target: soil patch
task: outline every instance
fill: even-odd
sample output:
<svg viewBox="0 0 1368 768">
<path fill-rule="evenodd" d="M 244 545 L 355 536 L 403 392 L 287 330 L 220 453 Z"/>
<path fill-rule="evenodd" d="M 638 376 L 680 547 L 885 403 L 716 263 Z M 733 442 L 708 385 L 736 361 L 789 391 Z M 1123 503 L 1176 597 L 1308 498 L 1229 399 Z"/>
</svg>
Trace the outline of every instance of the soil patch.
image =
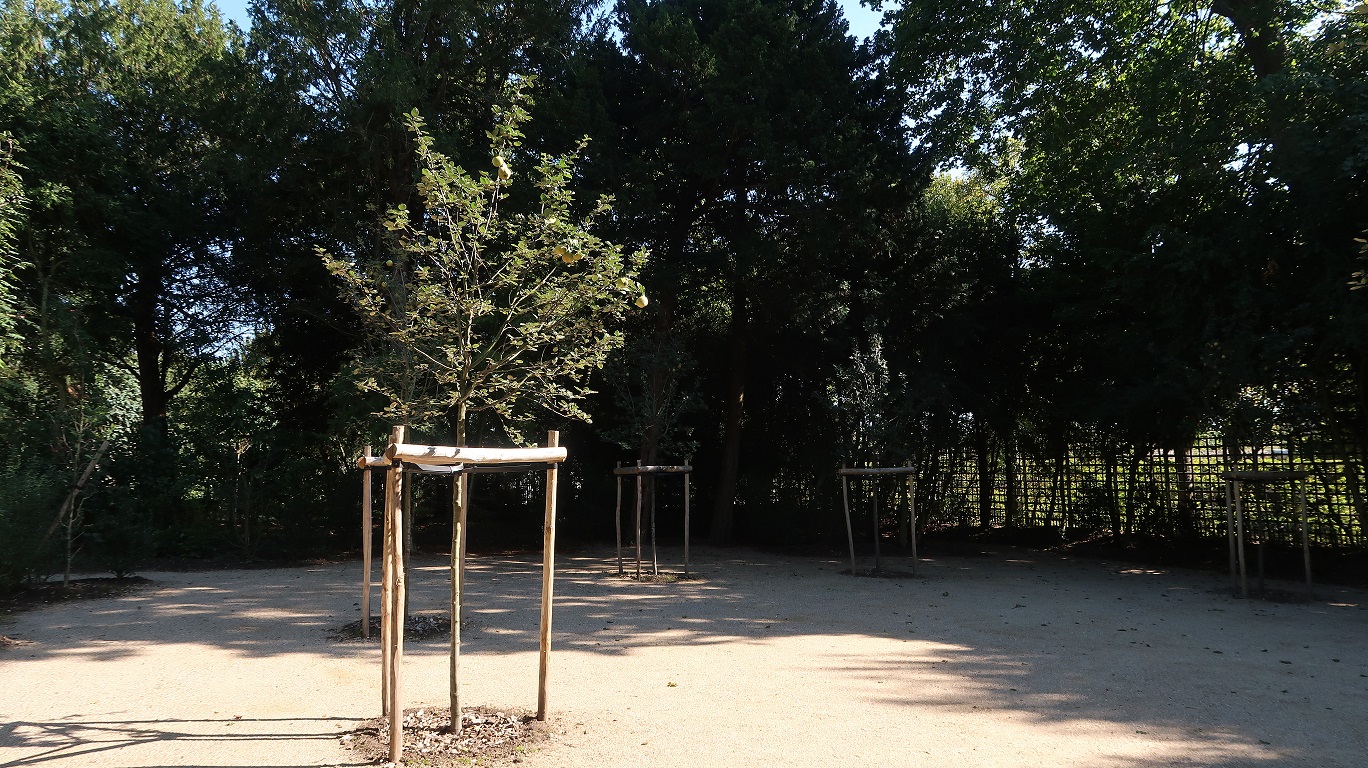
<svg viewBox="0 0 1368 768">
<path fill-rule="evenodd" d="M 449 729 L 450 713 L 449 708 L 419 708 L 404 710 L 404 759 L 400 765 L 439 768 L 476 765 L 508 765 L 522 762 L 524 756 L 552 738 L 548 723 L 537 721 L 531 713 L 483 708 L 466 708 L 462 714 L 462 732 L 458 737 Z M 389 718 L 376 718 L 365 722 L 341 738 L 343 746 L 373 763 L 387 763 L 389 754 Z"/>
<path fill-rule="evenodd" d="M 125 578 L 104 577 L 73 579 L 65 589 L 60 582 L 44 583 L 25 587 L 13 593 L 0 595 L 0 613 L 10 613 L 26 611 L 46 605 L 77 600 L 117 597 L 126 595 L 153 582 L 143 577 L 134 576 Z"/>
<path fill-rule="evenodd" d="M 892 579 L 914 579 L 919 577 L 910 571 L 885 568 L 881 568 L 877 570 L 871 568 L 867 569 L 858 569 L 854 572 L 854 576 L 861 577 Z M 851 570 L 847 568 L 839 572 L 843 575 L 851 575 Z"/>
<path fill-rule="evenodd" d="M 676 583 L 684 581 L 695 581 L 702 578 L 699 574 L 693 573 L 689 574 L 669 573 L 649 574 L 644 572 L 639 578 L 634 574 L 613 575 L 612 578 L 624 581 L 643 583 Z"/>
<path fill-rule="evenodd" d="M 423 612 L 425 613 L 412 613 L 405 619 L 404 640 L 418 642 L 449 637 L 451 628 L 449 616 L 443 613 Z M 331 639 L 340 642 L 379 642 L 381 635 L 381 616 L 371 616 L 369 638 L 363 638 L 361 634 L 361 623 L 359 619 L 329 630 L 328 634 Z M 464 618 L 461 623 L 461 628 L 466 631 L 479 627 L 479 620 L 472 618 Z"/>
</svg>

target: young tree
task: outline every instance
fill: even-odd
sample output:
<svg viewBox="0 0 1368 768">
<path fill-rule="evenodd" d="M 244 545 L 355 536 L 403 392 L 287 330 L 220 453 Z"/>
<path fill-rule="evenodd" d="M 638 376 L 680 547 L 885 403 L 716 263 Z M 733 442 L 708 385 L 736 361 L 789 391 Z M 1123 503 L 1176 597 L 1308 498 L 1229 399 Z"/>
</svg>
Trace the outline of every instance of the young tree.
<svg viewBox="0 0 1368 768">
<path fill-rule="evenodd" d="M 579 403 L 587 393 L 585 379 L 623 339 L 614 328 L 631 302 L 644 308 L 648 300 L 634 277 L 647 256 L 643 250 L 624 258 L 623 248 L 593 234 L 597 220 L 611 209 L 608 198 L 600 198 L 585 214 L 575 210 L 572 183 L 575 160 L 586 144 L 563 156 L 532 155 L 521 148 L 528 99 L 524 83 L 510 87 L 507 106 L 494 108 L 495 124 L 490 134 L 493 172 L 469 173 L 437 150 L 416 109 L 405 118 L 417 144 L 419 211 L 400 204 L 390 210 L 384 224 L 393 235 L 390 249 L 376 257 L 358 261 L 321 252 L 329 269 L 343 281 L 344 292 L 378 344 L 358 359 L 354 370 L 361 388 L 389 399 L 383 415 L 414 425 L 446 417 L 458 445 L 465 445 L 469 415 L 484 412 L 494 415 L 514 441 L 526 442 L 525 428 L 537 411 L 589 421 Z M 507 213 L 518 156 L 532 163 L 531 179 L 538 192 L 530 213 Z"/>
</svg>

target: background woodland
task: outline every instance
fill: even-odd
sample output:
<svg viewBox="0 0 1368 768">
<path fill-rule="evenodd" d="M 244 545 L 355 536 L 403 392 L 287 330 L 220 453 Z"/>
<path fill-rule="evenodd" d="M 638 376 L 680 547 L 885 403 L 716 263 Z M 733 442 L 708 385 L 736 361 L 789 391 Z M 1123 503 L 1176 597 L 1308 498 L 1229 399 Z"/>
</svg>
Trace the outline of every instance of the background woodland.
<svg viewBox="0 0 1368 768">
<path fill-rule="evenodd" d="M 1314 542 L 1327 553 L 1362 553 L 1368 509 L 1368 299 L 1363 230 L 1368 227 L 1368 6 L 1299 0 L 913 0 L 884 2 L 885 26 L 868 40 L 855 39 L 833 0 L 258 0 L 246 31 L 198 0 L 3 0 L 0 6 L 0 588 L 49 577 L 70 563 L 127 574 L 151 558 L 302 558 L 359 548 L 357 455 L 389 433 L 391 401 L 365 381 L 377 339 L 319 253 L 360 265 L 395 261 L 394 209 L 423 210 L 422 161 L 405 116 L 419 112 L 432 147 L 471 172 L 494 173 L 488 154 L 512 83 L 529 99 L 507 162 L 518 171 L 579 151 L 563 179 L 565 212 L 624 253 L 647 252 L 634 273 L 650 304 L 617 312 L 572 408 L 535 403 L 468 413 L 468 443 L 509 446 L 521 430 L 561 429 L 572 460 L 564 471 L 562 534 L 588 541 L 611 539 L 614 463 L 694 463 L 696 533 L 719 543 L 831 547 L 845 544 L 836 469 L 844 463 L 917 464 L 916 493 L 926 532 L 988 531 L 1026 542 L 1141 538 L 1223 556 L 1225 508 L 1217 473 L 1234 465 L 1308 468 Z M 525 546 L 541 540 L 534 488 L 510 476 L 475 489 L 473 547 Z M 417 540 L 440 546 L 451 520 L 449 491 L 419 482 Z M 454 441 L 453 420 L 430 410 L 409 420 L 415 441 Z M 1287 500 L 1274 491 L 1258 498 L 1268 537 L 1290 537 Z M 501 211 L 530 217 L 540 203 L 516 177 Z M 677 535 L 673 497 L 661 486 L 662 535 Z"/>
</svg>

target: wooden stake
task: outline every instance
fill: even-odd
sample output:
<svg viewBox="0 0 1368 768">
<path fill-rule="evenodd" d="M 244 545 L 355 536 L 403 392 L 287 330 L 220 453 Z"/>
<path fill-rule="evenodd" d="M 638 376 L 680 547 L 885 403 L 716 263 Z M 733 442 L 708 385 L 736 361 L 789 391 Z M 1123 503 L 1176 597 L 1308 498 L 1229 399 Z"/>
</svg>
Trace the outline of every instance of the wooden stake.
<svg viewBox="0 0 1368 768">
<path fill-rule="evenodd" d="M 382 717 L 389 715 L 391 699 L 390 695 L 391 635 L 392 630 L 391 615 L 393 604 L 393 581 L 391 556 L 393 551 L 393 546 L 390 539 L 391 529 L 390 485 L 392 481 L 391 474 L 387 471 L 384 477 L 382 509 L 382 572 L 381 595 L 381 669 Z"/>
<path fill-rule="evenodd" d="M 684 473 L 684 571 L 685 575 L 689 575 L 689 555 L 690 533 L 690 473 Z"/>
<path fill-rule="evenodd" d="M 1239 578 L 1242 597 L 1248 598 L 1248 590 L 1246 560 L 1244 548 L 1244 521 L 1241 494 L 1241 484 L 1238 480 L 1234 484 L 1235 528 L 1237 555 L 1239 570 Z"/>
<path fill-rule="evenodd" d="M 1311 560 L 1309 544 L 1309 527 L 1306 497 L 1306 480 L 1298 481 L 1298 508 L 1301 514 L 1301 528 L 1305 577 L 1305 581 L 1308 586 L 1312 586 L 1312 577 Z"/>
<path fill-rule="evenodd" d="M 1229 568 L 1233 587 L 1239 586 L 1236 545 L 1235 537 L 1234 496 L 1232 489 L 1235 481 L 1227 480 L 1225 484 L 1228 549 L 1229 561 Z"/>
<path fill-rule="evenodd" d="M 469 538 L 468 533 L 468 518 L 469 512 L 472 507 L 473 493 L 475 474 L 466 474 L 464 481 L 464 490 L 466 502 L 462 511 L 461 523 L 464 534 L 462 540 L 459 565 L 461 577 L 461 598 L 464 603 L 464 589 L 467 584 L 464 574 L 467 560 Z"/>
<path fill-rule="evenodd" d="M 658 562 L 656 536 L 656 519 L 657 489 L 654 475 L 652 475 L 649 481 L 650 491 L 649 495 L 650 507 L 650 517 L 652 562 L 653 576 L 658 576 Z"/>
<path fill-rule="evenodd" d="M 453 521 L 450 560 L 450 595 L 449 618 L 450 623 L 449 660 L 449 700 L 451 717 L 450 726 L 454 734 L 461 734 L 463 725 L 459 686 L 462 605 L 464 582 L 464 554 L 467 536 L 466 523 L 469 504 L 469 475 L 461 474 L 453 476 Z"/>
<path fill-rule="evenodd" d="M 636 564 L 636 579 L 641 580 L 642 541 L 642 531 L 643 477 L 639 474 L 636 478 L 635 528 Z M 637 460 L 637 465 L 641 466 L 641 461 Z"/>
<path fill-rule="evenodd" d="M 365 468 L 362 472 L 362 550 L 363 572 L 361 604 L 361 634 L 363 639 L 369 639 L 370 635 L 369 621 L 371 613 L 370 603 L 372 582 L 371 576 L 372 560 L 373 509 L 372 498 L 372 470 Z M 365 449 L 365 457 L 370 458 L 372 447 L 368 445 Z"/>
<path fill-rule="evenodd" d="M 414 493 L 408 488 L 404 488 L 401 521 L 403 547 L 402 552 L 405 585 L 409 582 L 412 574 L 411 565 L 413 546 L 413 519 L 412 510 Z M 402 605 L 402 615 L 401 622 L 406 620 L 410 612 L 408 589 L 405 589 Z"/>
<path fill-rule="evenodd" d="M 910 511 L 908 507 L 906 495 L 904 494 L 904 504 L 897 506 L 897 521 L 899 540 L 899 547 L 905 550 L 909 545 L 909 539 Z M 899 488 L 895 486 L 894 503 L 896 503 Z"/>
<path fill-rule="evenodd" d="M 909 475 L 908 480 L 908 490 L 910 514 L 910 539 L 912 554 L 912 572 L 914 576 L 917 574 L 918 562 L 917 537 L 917 518 L 915 492 L 916 486 L 916 475 Z"/>
<path fill-rule="evenodd" d="M 553 589 L 554 583 L 554 553 L 558 468 L 554 463 L 547 471 L 546 482 L 546 506 L 544 526 L 544 549 L 540 641 L 540 653 L 537 716 L 538 721 L 545 721 L 547 713 L 547 692 L 549 661 L 551 646 Z M 559 431 L 549 431 L 548 436 L 548 447 L 558 447 Z"/>
<path fill-rule="evenodd" d="M 402 542 L 403 532 L 403 467 L 397 462 L 388 470 L 389 478 L 386 503 L 391 523 L 389 538 L 391 570 L 390 643 L 390 662 L 389 707 L 390 733 L 389 762 L 399 763 L 402 758 L 403 744 L 403 705 L 402 688 L 403 638 L 404 626 L 403 607 L 406 595 Z M 402 443 L 405 430 L 403 426 L 395 426 L 391 436 L 391 445 Z"/>
<path fill-rule="evenodd" d="M 624 573 L 622 555 L 621 524 L 622 476 L 616 476 L 615 536 L 616 536 L 618 574 L 621 577 Z M 620 461 L 616 464 L 619 469 L 622 463 Z"/>
<path fill-rule="evenodd" d="M 856 575 L 855 566 L 855 553 L 850 511 L 848 487 L 848 477 L 844 475 L 841 476 L 843 495 L 843 504 L 850 551 L 851 567 L 851 572 L 852 576 Z M 842 469 L 846 468 L 843 462 Z"/>
<path fill-rule="evenodd" d="M 876 480 L 873 484 L 872 503 L 872 510 L 874 533 L 874 572 L 877 573 L 881 572 L 880 552 L 880 523 L 878 505 L 878 489 Z"/>
</svg>

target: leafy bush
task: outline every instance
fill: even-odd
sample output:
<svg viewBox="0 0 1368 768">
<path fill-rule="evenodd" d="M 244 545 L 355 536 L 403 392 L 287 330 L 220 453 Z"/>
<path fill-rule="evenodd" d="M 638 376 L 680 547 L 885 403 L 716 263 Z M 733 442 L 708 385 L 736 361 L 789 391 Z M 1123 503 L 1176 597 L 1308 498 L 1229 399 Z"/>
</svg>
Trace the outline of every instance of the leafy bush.
<svg viewBox="0 0 1368 768">
<path fill-rule="evenodd" d="M 5 493 L 0 494 L 0 592 L 12 591 L 23 584 L 41 580 L 55 570 L 54 550 L 51 541 L 44 542 L 45 534 L 61 502 L 60 489 L 44 474 L 27 465 L 0 470 L 0 487 L 5 488 Z"/>
</svg>

